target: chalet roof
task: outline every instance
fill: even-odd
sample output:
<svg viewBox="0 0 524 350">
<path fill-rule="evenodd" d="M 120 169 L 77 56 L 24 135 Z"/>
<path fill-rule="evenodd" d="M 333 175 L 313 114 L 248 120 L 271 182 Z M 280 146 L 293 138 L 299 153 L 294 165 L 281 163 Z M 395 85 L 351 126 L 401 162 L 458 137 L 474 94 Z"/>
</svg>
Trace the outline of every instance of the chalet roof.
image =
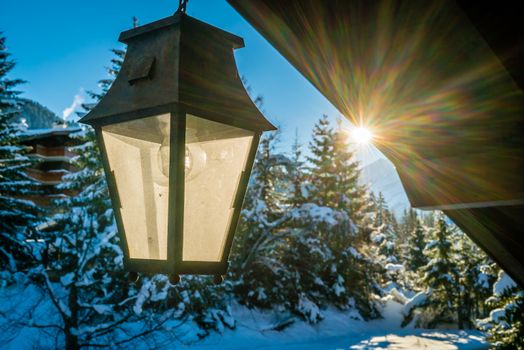
<svg viewBox="0 0 524 350">
<path fill-rule="evenodd" d="M 56 128 L 30 129 L 28 129 L 20 133 L 19 134 L 20 138 L 24 141 L 35 139 L 43 138 L 51 136 L 58 136 L 69 135 L 73 133 L 81 131 L 81 127 L 68 127 L 62 128 L 58 127 Z"/>
<path fill-rule="evenodd" d="M 18 134 L 20 135 L 21 143 L 26 144 L 32 144 L 36 143 L 44 145 L 49 147 L 53 147 L 70 146 L 79 144 L 79 140 L 71 136 L 72 134 L 80 132 L 82 129 L 79 127 L 55 127 L 57 128 L 34 129 L 28 129 Z"/>
</svg>

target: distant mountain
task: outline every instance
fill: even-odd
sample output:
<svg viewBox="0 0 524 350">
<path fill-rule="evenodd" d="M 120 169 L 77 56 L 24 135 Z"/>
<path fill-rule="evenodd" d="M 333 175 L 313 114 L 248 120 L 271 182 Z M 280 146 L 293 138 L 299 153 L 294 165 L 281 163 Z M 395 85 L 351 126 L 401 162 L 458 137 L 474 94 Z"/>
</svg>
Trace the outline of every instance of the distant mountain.
<svg viewBox="0 0 524 350">
<path fill-rule="evenodd" d="M 409 208 L 410 204 L 400 179 L 393 164 L 388 160 L 380 157 L 379 159 L 361 168 L 360 184 L 368 185 L 368 188 L 374 192 L 375 194 L 382 193 L 388 204 L 390 210 L 395 214 L 397 218 L 401 218 L 403 210 Z"/>
<path fill-rule="evenodd" d="M 22 103 L 20 111 L 14 119 L 20 123 L 24 119 L 27 124 L 29 129 L 35 129 L 52 128 L 54 124 L 63 122 L 61 118 L 59 117 L 53 112 L 46 107 L 35 101 L 27 99 L 20 99 Z"/>
</svg>

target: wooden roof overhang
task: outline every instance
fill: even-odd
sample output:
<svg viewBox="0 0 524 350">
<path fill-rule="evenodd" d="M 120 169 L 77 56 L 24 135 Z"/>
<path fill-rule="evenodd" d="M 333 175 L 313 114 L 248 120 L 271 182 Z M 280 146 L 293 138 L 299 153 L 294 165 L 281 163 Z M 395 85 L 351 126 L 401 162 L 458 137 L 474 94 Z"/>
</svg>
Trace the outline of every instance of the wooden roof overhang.
<svg viewBox="0 0 524 350">
<path fill-rule="evenodd" d="M 522 13 L 519 2 L 452 1 L 324 0 L 227 0 L 231 5 L 252 25 L 352 123 L 368 125 L 376 135 L 375 144 L 395 165 L 412 205 L 417 208 L 442 210 L 475 241 L 519 283 L 524 286 L 524 127 L 524 23 L 519 17 Z"/>
</svg>

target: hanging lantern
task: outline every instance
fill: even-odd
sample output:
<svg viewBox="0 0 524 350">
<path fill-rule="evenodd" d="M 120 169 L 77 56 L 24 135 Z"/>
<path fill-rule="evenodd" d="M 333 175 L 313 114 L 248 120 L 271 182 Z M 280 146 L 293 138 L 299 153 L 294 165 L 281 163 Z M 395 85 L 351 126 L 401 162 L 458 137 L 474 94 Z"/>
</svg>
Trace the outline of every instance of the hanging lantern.
<svg viewBox="0 0 524 350">
<path fill-rule="evenodd" d="M 119 41 L 127 44 L 127 52 L 121 70 L 109 91 L 91 112 L 79 121 L 94 126 L 102 154 L 116 220 L 121 238 L 125 266 L 128 271 L 172 274 L 176 278 L 178 274 L 197 274 L 224 275 L 227 269 L 229 253 L 261 132 L 276 128 L 265 119 L 250 99 L 239 78 L 234 59 L 233 50 L 244 46 L 241 38 L 192 18 L 183 13 L 177 13 L 170 17 L 120 33 Z"/>
</svg>

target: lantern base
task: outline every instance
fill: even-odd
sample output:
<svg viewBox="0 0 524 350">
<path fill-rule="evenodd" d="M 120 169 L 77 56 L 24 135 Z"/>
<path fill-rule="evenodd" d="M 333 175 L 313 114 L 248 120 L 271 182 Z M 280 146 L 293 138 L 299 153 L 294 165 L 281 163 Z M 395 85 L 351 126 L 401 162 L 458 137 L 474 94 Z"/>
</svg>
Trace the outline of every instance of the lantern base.
<svg viewBox="0 0 524 350">
<path fill-rule="evenodd" d="M 175 285 L 179 283 L 180 281 L 181 280 L 179 275 L 177 274 L 171 274 L 167 277 L 169 278 L 169 282 L 171 285 Z"/>
<path fill-rule="evenodd" d="M 139 277 L 138 273 L 136 272 L 129 272 L 127 277 L 129 282 L 134 283 L 136 283 L 138 281 Z"/>
<path fill-rule="evenodd" d="M 217 285 L 221 284 L 224 280 L 224 277 L 221 275 L 217 275 L 219 274 L 215 275 L 214 275 L 213 279 L 213 283 L 216 285 Z"/>
</svg>

